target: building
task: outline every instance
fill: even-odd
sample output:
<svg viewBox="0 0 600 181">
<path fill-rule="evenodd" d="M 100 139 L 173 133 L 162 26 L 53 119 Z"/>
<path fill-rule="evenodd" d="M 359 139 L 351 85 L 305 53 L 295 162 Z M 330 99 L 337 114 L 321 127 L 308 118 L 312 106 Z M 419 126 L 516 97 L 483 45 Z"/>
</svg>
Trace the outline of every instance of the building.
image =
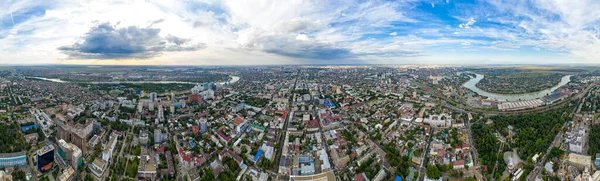
<svg viewBox="0 0 600 181">
<path fill-rule="evenodd" d="M 60 158 L 67 162 L 70 160 L 70 156 L 72 155 L 72 144 L 66 142 L 65 140 L 61 139 L 59 140 L 58 141 L 58 149 L 57 151 Z"/>
<path fill-rule="evenodd" d="M 596 158 L 594 164 L 596 168 L 596 169 L 600 169 L 600 153 L 596 153 Z"/>
<path fill-rule="evenodd" d="M 234 123 L 236 130 L 237 133 L 241 133 L 246 127 L 247 121 L 240 117 L 236 117 L 235 119 L 234 117 Z"/>
<path fill-rule="evenodd" d="M 73 169 L 77 170 L 83 166 L 83 161 L 82 152 L 80 148 L 79 148 L 75 145 L 70 143 L 66 143 L 64 140 L 60 139 L 58 142 L 58 147 L 57 152 L 60 158 L 64 163 L 69 165 L 73 167 Z"/>
<path fill-rule="evenodd" d="M 455 170 L 461 169 L 464 168 L 465 162 L 464 160 L 457 160 L 452 162 L 453 168 Z"/>
<path fill-rule="evenodd" d="M 189 96 L 188 97 L 188 102 L 193 103 L 201 103 L 203 102 L 202 98 L 203 97 L 198 94 L 193 94 Z"/>
<path fill-rule="evenodd" d="M 153 101 L 153 102 L 158 100 L 157 97 L 157 93 L 155 92 L 151 92 L 149 95 L 150 100 Z"/>
<path fill-rule="evenodd" d="M 75 172 L 76 171 L 72 168 L 67 168 L 69 169 L 65 169 L 62 173 L 57 179 L 59 180 L 57 181 L 67 181 L 72 180 Z"/>
<path fill-rule="evenodd" d="M 542 100 L 538 99 L 536 99 L 534 100 L 517 101 L 509 102 L 502 103 L 498 105 L 498 110 L 503 111 L 507 111 L 520 110 L 524 109 L 533 108 L 544 105 L 545 104 Z"/>
<path fill-rule="evenodd" d="M 381 181 L 386 177 L 386 173 L 383 168 L 381 169 L 380 169 L 378 173 L 377 173 L 373 179 L 373 181 Z"/>
<path fill-rule="evenodd" d="M 200 134 L 204 134 L 204 133 L 208 132 L 208 130 L 207 119 L 200 119 L 199 122 L 200 130 Z"/>
<path fill-rule="evenodd" d="M 92 163 L 90 168 L 92 172 L 96 177 L 101 178 L 102 178 L 103 171 L 104 173 L 106 163 L 100 159 L 96 158 Z"/>
<path fill-rule="evenodd" d="M 52 168 L 54 164 L 54 157 L 55 159 L 54 150 L 55 152 L 54 146 L 50 145 L 47 145 L 42 148 L 36 151 L 37 168 L 40 172 L 44 173 L 52 169 Z"/>
<path fill-rule="evenodd" d="M 165 142 L 167 138 L 167 135 L 163 133 L 162 132 L 160 129 L 155 129 L 154 132 L 154 144 L 161 144 Z"/>
<path fill-rule="evenodd" d="M 446 114 L 441 114 L 439 115 L 431 115 L 423 120 L 423 123 L 426 123 L 432 126 L 441 127 L 445 127 L 450 126 L 452 121 L 451 116 L 450 116 Z"/>
<path fill-rule="evenodd" d="M 1 153 L 0 156 L 0 168 L 11 167 L 22 166 L 27 165 L 27 162 L 26 151 L 20 151 L 22 152 L 6 153 Z"/>
<path fill-rule="evenodd" d="M 580 169 L 587 168 L 585 167 L 590 168 L 592 165 L 592 161 L 591 156 L 582 155 L 573 153 L 570 153 L 568 156 L 568 163 L 572 166 L 576 167 Z"/>
<path fill-rule="evenodd" d="M 78 147 L 82 150 L 82 154 L 86 154 L 88 142 L 87 137 L 90 136 L 93 130 L 93 123 L 96 122 L 92 119 L 87 120 L 85 124 L 76 124 L 72 122 L 66 123 L 61 122 L 63 121 L 55 121 L 57 128 L 57 139 L 62 139 L 68 143 L 72 143 Z"/>
<path fill-rule="evenodd" d="M 117 135 L 112 134 L 110 137 L 109 141 L 107 145 L 104 149 L 102 153 L 102 160 L 105 162 L 109 162 L 110 158 L 112 158 L 113 152 L 115 148 L 117 141 Z"/>
<path fill-rule="evenodd" d="M 82 168 L 83 168 L 83 164 L 84 164 L 83 160 L 82 153 L 81 149 L 80 149 L 74 145 L 72 147 L 73 152 L 72 150 L 71 164 L 72 168 L 76 170 Z"/>
<path fill-rule="evenodd" d="M 582 153 L 584 145 L 586 145 L 585 141 L 586 133 L 586 128 L 583 126 L 579 127 L 575 127 L 566 132 L 566 136 L 565 140 L 568 144 L 569 148 L 570 151 L 576 153 Z"/>
</svg>

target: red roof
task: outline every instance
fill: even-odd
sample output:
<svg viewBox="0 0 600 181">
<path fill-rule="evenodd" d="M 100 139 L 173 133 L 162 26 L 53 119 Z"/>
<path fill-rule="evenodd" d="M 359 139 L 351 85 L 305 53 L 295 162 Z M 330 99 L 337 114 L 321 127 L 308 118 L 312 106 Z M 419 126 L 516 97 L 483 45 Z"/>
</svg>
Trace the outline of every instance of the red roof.
<svg viewBox="0 0 600 181">
<path fill-rule="evenodd" d="M 244 123 L 244 119 L 240 117 L 236 117 L 235 119 L 234 117 L 234 124 L 237 126 L 243 123 Z"/>
<path fill-rule="evenodd" d="M 231 139 L 231 137 L 227 136 L 219 130 L 217 130 L 217 135 L 223 139 L 227 142 Z"/>
<path fill-rule="evenodd" d="M 164 153 L 165 151 L 165 147 L 166 146 L 162 145 L 157 149 L 157 153 Z"/>
<path fill-rule="evenodd" d="M 363 174 L 362 173 L 358 173 L 357 175 L 356 173 L 354 180 L 357 181 L 363 181 L 367 179 L 363 176 Z"/>
<path fill-rule="evenodd" d="M 179 151 L 180 158 L 181 156 L 183 160 L 187 162 L 188 162 L 190 161 L 192 157 L 191 156 L 186 154 L 182 148 L 179 148 L 178 153 Z"/>
<path fill-rule="evenodd" d="M 311 127 L 318 127 L 319 125 L 317 120 L 309 120 L 308 123 L 309 123 Z"/>
<path fill-rule="evenodd" d="M 192 126 L 192 130 L 194 134 L 198 134 L 199 132 L 199 127 L 195 126 Z"/>
<path fill-rule="evenodd" d="M 452 162 L 453 166 L 457 166 L 464 165 L 465 164 L 464 160 L 457 160 Z"/>
</svg>

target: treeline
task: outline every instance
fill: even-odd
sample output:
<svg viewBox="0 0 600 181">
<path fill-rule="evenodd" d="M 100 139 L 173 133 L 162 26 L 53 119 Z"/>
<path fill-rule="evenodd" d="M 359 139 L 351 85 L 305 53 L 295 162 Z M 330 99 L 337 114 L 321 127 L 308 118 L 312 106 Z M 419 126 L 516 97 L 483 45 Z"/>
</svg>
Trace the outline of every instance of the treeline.
<svg viewBox="0 0 600 181">
<path fill-rule="evenodd" d="M 261 98 L 250 96 L 243 95 L 240 99 L 244 100 L 245 103 L 255 107 L 259 107 L 260 108 L 264 107 L 269 103 L 269 99 Z"/>
<path fill-rule="evenodd" d="M 482 165 L 488 166 L 488 169 L 492 169 L 497 159 L 497 153 L 499 149 L 498 140 L 494 135 L 494 131 L 489 125 L 485 124 L 481 122 L 476 122 L 472 124 L 471 128 L 473 139 L 475 143 L 474 147 L 476 147 L 479 154 L 479 158 Z"/>
<path fill-rule="evenodd" d="M 592 125 L 589 134 L 589 147 L 588 152 L 592 157 L 594 161 L 596 158 L 596 153 L 600 153 L 600 125 Z"/>
<path fill-rule="evenodd" d="M 526 159 L 538 153 L 545 152 L 548 148 L 556 135 L 561 129 L 566 120 L 569 119 L 569 114 L 564 111 L 571 110 L 568 108 L 563 108 L 539 113 L 529 114 L 524 114 L 512 116 L 496 116 L 489 118 L 494 121 L 493 123 L 494 129 L 499 131 L 502 136 L 507 136 L 509 132 L 508 126 L 512 125 L 514 134 L 513 139 L 514 143 L 511 147 L 518 147 L 520 157 Z"/>
<path fill-rule="evenodd" d="M 92 84 L 80 83 L 80 85 L 84 87 L 89 86 L 90 90 L 95 91 L 101 91 L 122 90 L 129 89 L 145 91 L 146 92 L 155 92 L 160 93 L 172 91 L 176 92 L 181 91 L 191 90 L 194 86 L 193 84 L 173 83 L 135 83 L 129 83 L 107 84 Z"/>
<path fill-rule="evenodd" d="M 20 129 L 19 125 L 15 123 L 13 124 L 0 124 L 0 153 L 10 153 L 28 150 L 30 146 L 29 145 L 26 141 L 24 137 L 19 133 Z M 39 136 L 44 136 L 43 134 Z"/>
<path fill-rule="evenodd" d="M 547 74 L 525 73 L 520 74 L 509 77 L 499 76 L 485 76 L 481 81 L 476 84 L 476 86 L 484 90 L 491 92 L 498 93 L 511 94 L 522 93 L 535 92 L 550 88 L 559 83 L 563 75 L 561 74 L 553 74 L 545 75 Z"/>
</svg>

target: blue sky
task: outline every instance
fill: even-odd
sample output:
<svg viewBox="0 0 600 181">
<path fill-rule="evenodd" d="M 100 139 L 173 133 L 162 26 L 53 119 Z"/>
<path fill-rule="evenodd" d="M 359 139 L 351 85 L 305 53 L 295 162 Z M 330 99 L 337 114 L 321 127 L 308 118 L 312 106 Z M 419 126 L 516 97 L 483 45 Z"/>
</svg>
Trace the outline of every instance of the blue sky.
<svg viewBox="0 0 600 181">
<path fill-rule="evenodd" d="M 569 1 L 565 0 L 476 0 L 468 1 L 446 0 L 335 0 L 253 0 L 141 1 L 113 2 L 50 0 L 46 1 L 24 0 L 9 0 L 0 5 L 0 64 L 144 64 L 211 65 L 285 64 L 512 64 L 598 63 L 600 56 L 600 22 L 600 2 L 592 0 Z"/>
</svg>

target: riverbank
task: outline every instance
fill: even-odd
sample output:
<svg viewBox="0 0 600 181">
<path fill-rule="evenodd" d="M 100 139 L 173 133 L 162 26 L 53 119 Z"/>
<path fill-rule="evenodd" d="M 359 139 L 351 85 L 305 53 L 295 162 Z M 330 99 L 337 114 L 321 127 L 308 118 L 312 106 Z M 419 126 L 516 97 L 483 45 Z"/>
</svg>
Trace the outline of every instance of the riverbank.
<svg viewBox="0 0 600 181">
<path fill-rule="evenodd" d="M 531 100 L 538 99 L 550 94 L 560 87 L 565 85 L 570 82 L 570 78 L 574 75 L 567 75 L 562 77 L 560 82 L 554 86 L 548 89 L 545 89 L 541 91 L 528 93 L 518 94 L 501 94 L 488 92 L 481 89 L 475 85 L 484 78 L 484 75 L 479 74 L 475 74 L 476 76 L 463 84 L 463 86 L 478 94 L 489 98 L 494 100 L 501 101 L 512 101 L 527 100 Z"/>
</svg>

